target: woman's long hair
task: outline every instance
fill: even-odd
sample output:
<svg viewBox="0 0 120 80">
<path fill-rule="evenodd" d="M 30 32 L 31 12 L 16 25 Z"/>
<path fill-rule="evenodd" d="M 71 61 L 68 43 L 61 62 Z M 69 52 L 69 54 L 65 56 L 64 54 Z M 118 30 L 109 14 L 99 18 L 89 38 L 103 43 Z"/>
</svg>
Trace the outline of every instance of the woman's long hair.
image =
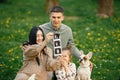
<svg viewBox="0 0 120 80">
<path fill-rule="evenodd" d="M 36 34 L 37 36 L 37 31 L 40 30 L 43 34 L 43 42 L 45 39 L 45 37 L 42 29 L 39 27 L 34 26 L 31 30 L 29 34 L 29 41 L 30 45 L 37 44 L 36 41 L 36 36 L 37 38 Z"/>
<path fill-rule="evenodd" d="M 39 30 L 42 32 L 43 36 L 43 40 L 44 42 L 45 38 L 43 31 L 40 27 L 34 26 L 31 30 L 29 34 L 29 43 L 30 45 L 37 44 L 36 42 L 37 32 Z M 46 45 L 42 50 L 41 52 L 45 55 L 46 55 L 45 51 Z M 38 57 L 36 57 L 36 62 L 37 60 L 38 65 L 40 65 L 40 62 Z"/>
</svg>

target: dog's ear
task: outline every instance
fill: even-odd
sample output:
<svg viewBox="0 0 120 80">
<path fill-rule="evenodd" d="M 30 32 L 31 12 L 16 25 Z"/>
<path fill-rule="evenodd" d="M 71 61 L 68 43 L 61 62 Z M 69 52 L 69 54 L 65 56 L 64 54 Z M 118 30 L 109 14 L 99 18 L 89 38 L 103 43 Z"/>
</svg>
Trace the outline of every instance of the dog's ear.
<svg viewBox="0 0 120 80">
<path fill-rule="evenodd" d="M 94 53 L 90 52 L 86 55 L 88 55 L 89 59 L 91 59 L 93 54 Z"/>
<path fill-rule="evenodd" d="M 80 55 L 84 55 L 84 54 L 83 50 L 78 51 L 80 52 Z"/>
</svg>

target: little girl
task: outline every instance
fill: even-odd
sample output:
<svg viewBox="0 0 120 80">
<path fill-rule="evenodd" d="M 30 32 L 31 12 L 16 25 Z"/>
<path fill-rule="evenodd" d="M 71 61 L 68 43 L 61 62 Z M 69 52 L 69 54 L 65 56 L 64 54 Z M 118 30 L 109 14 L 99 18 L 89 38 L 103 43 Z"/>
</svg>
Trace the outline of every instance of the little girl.
<svg viewBox="0 0 120 80">
<path fill-rule="evenodd" d="M 61 60 L 61 64 L 62 64 L 61 68 L 55 71 L 55 72 L 57 79 L 58 80 L 75 80 L 76 72 L 76 65 L 72 62 L 70 61 L 72 61 L 72 57 L 71 53 L 69 49 L 65 48 L 66 49 L 63 49 L 61 57 L 63 58 L 59 60 Z"/>
</svg>

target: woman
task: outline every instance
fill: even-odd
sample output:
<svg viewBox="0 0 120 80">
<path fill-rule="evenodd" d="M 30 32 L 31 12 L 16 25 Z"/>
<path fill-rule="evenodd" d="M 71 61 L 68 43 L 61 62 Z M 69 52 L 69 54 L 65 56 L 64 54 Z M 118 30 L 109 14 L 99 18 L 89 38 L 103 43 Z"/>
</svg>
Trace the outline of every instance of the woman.
<svg viewBox="0 0 120 80">
<path fill-rule="evenodd" d="M 62 53 L 61 57 L 62 55 L 61 63 L 62 65 L 60 69 L 55 71 L 55 72 L 57 79 L 58 80 L 75 80 L 76 72 L 76 65 L 72 62 L 70 61 L 72 61 L 72 57 L 71 53 L 69 49 L 65 48 L 66 49 L 63 49 Z"/>
<path fill-rule="evenodd" d="M 57 60 L 53 60 L 52 57 L 53 56 L 52 53 L 51 49 L 46 46 L 48 42 L 52 39 L 54 34 L 52 33 L 48 33 L 46 36 L 46 38 L 44 37 L 42 29 L 38 27 L 33 27 L 30 32 L 29 35 L 29 45 L 26 46 L 26 49 L 24 49 L 23 54 L 23 58 L 24 60 L 23 65 L 17 74 L 15 78 L 15 80 L 28 80 L 30 76 L 32 76 L 34 73 L 36 76 L 36 80 L 48 80 L 47 71 L 51 70 L 55 70 L 60 66 L 60 62 L 56 59 Z"/>
</svg>

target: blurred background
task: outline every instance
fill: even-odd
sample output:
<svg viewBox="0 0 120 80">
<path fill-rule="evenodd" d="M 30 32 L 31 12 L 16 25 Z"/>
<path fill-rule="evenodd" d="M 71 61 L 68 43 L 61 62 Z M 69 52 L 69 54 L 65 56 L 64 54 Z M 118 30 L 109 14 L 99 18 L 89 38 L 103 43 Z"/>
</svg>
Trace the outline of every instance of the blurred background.
<svg viewBox="0 0 120 80">
<path fill-rule="evenodd" d="M 23 42 L 24 41 L 28 40 L 29 31 L 33 26 L 42 24 L 49 21 L 49 11 L 51 7 L 55 5 L 59 5 L 63 7 L 65 11 L 65 19 L 63 22 L 71 27 L 73 31 L 74 40 L 76 45 L 79 49 L 84 51 L 86 55 L 89 51 L 93 51 L 93 56 L 91 60 L 93 63 L 93 69 L 92 74 L 91 76 L 92 80 L 120 80 L 120 0 L 0 0 L 0 80 L 12 80 L 15 78 L 16 74 L 22 65 L 23 60 L 21 47 Z M 78 67 L 77 59 L 73 56 L 73 61 L 77 66 Z"/>
</svg>

